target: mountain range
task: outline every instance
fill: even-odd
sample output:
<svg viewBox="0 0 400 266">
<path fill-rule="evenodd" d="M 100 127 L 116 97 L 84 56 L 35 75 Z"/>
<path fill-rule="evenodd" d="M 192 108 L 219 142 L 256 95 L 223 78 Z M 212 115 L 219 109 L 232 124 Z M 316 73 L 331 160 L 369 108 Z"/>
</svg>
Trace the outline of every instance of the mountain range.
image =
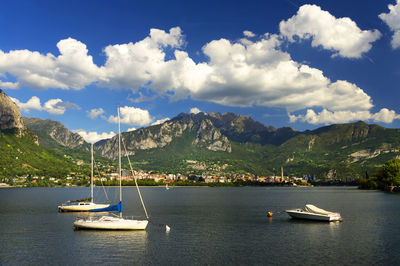
<svg viewBox="0 0 400 266">
<path fill-rule="evenodd" d="M 141 169 L 174 173 L 195 173 L 194 169 L 189 169 L 187 161 L 198 161 L 205 162 L 209 165 L 226 165 L 225 171 L 238 172 L 248 172 L 258 175 L 267 175 L 278 174 L 282 165 L 286 174 L 299 176 L 310 175 L 321 177 L 351 178 L 364 176 L 366 171 L 372 173 L 381 165 L 389 159 L 400 157 L 400 131 L 362 122 L 332 125 L 302 132 L 297 131 L 290 127 L 276 128 L 254 121 L 251 117 L 228 113 L 208 113 L 188 114 L 182 113 L 161 124 L 122 133 L 123 149 L 133 156 L 135 166 Z M 16 142 L 23 136 L 23 132 L 29 132 L 33 145 L 40 146 L 58 158 L 64 154 L 86 160 L 89 146 L 78 134 L 71 132 L 60 122 L 35 118 L 21 118 L 16 106 L 2 91 L 0 97 L 0 119 L 1 137 L 13 135 Z M 114 160 L 118 156 L 117 135 L 115 137 L 95 143 L 95 151 L 97 155 Z M 2 106 L 14 107 L 7 109 Z"/>
</svg>

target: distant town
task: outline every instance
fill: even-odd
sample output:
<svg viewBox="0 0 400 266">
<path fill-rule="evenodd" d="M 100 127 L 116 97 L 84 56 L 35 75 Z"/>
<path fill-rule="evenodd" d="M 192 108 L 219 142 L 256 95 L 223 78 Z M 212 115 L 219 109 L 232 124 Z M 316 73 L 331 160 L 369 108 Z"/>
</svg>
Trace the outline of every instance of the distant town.
<svg viewBox="0 0 400 266">
<path fill-rule="evenodd" d="M 227 164 L 219 165 L 213 164 L 208 166 L 206 162 L 191 160 L 186 160 L 187 168 L 194 171 L 185 174 L 161 173 L 136 169 L 132 172 L 123 168 L 121 178 L 123 185 L 134 185 L 135 177 L 139 185 L 156 186 L 161 186 L 167 184 L 179 186 L 197 185 L 202 186 L 228 186 L 233 184 L 246 185 L 265 185 L 288 186 L 308 186 L 316 183 L 321 184 L 350 184 L 356 181 L 352 179 L 344 180 L 336 180 L 334 171 L 329 173 L 326 179 L 319 179 L 314 176 L 306 175 L 300 177 L 284 175 L 283 167 L 280 170 L 280 175 L 258 176 L 251 173 L 242 173 L 224 172 L 228 166 Z M 54 177 L 25 175 L 13 178 L 6 178 L 0 179 L 0 186 L 18 186 L 22 187 L 43 186 L 61 186 L 65 187 L 88 186 L 90 183 L 90 173 L 84 173 L 71 172 L 68 176 L 58 178 Z M 119 182 L 118 171 L 114 165 L 106 166 L 96 162 L 93 181 L 97 185 L 117 185 Z M 77 161 L 76 164 L 81 165 L 86 164 L 82 161 Z"/>
</svg>

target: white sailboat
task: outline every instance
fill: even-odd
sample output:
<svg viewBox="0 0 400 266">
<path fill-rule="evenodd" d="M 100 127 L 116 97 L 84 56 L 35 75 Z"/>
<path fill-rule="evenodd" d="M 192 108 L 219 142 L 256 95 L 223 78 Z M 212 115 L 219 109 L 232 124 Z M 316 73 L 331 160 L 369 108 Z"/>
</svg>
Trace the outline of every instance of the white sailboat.
<svg viewBox="0 0 400 266">
<path fill-rule="evenodd" d="M 94 203 L 93 184 L 93 166 L 94 162 L 93 149 L 93 144 L 91 144 L 91 186 L 90 184 L 91 190 L 91 194 L 90 198 L 86 199 L 78 200 L 72 200 L 62 204 L 62 205 L 58 206 L 59 213 L 60 212 L 86 212 L 98 209 L 108 208 L 111 204 Z"/>
<path fill-rule="evenodd" d="M 117 207 L 115 209 L 119 212 L 119 216 L 102 216 L 99 218 L 77 219 L 73 224 L 76 229 L 85 229 L 108 230 L 145 230 L 148 224 L 148 220 L 137 220 L 125 218 L 122 217 L 122 186 L 121 175 L 122 171 L 121 166 L 121 139 L 120 124 L 120 120 L 119 107 L 118 110 L 118 135 L 119 157 L 119 169 L 120 191 L 119 190 L 120 197 L 120 202 L 116 205 L 109 208 Z M 147 219 L 149 218 L 141 196 L 139 188 L 136 181 L 136 176 L 135 178 L 135 182 L 140 199 Z M 133 171 L 128 156 L 129 166 L 130 164 L 132 175 Z"/>
</svg>

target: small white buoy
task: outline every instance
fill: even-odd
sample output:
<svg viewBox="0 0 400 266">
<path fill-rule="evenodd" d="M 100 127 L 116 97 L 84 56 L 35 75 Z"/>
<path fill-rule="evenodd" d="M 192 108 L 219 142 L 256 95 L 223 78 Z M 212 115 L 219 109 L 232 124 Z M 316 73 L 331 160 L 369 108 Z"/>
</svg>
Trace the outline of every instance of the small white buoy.
<svg viewBox="0 0 400 266">
<path fill-rule="evenodd" d="M 167 224 L 166 226 L 166 232 L 169 232 L 170 230 L 170 228 Z"/>
</svg>

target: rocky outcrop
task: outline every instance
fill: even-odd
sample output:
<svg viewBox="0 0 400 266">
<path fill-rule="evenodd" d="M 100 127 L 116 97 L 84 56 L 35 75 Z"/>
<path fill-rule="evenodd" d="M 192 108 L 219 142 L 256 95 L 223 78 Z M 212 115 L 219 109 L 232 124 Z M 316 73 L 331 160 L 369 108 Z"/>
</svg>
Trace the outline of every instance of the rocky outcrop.
<svg viewBox="0 0 400 266">
<path fill-rule="evenodd" d="M 20 111 L 17 105 L 0 89 L 0 131 L 6 131 L 14 133 L 16 136 L 20 137 L 24 135 L 26 128 L 23 122 Z"/>
<path fill-rule="evenodd" d="M 180 114 L 172 120 L 187 120 L 192 119 L 193 121 L 206 119 L 210 120 L 215 127 L 225 136 L 231 141 L 242 143 L 250 142 L 253 143 L 279 145 L 298 134 L 293 128 L 287 127 L 277 129 L 271 126 L 266 126 L 254 120 L 249 116 L 240 115 L 229 112 L 223 114 L 210 112 L 209 114 L 200 113 L 196 114 Z"/>
<path fill-rule="evenodd" d="M 214 126 L 212 122 L 204 117 L 193 117 L 189 116 L 185 116 L 180 119 L 175 119 L 167 121 L 162 124 L 153 126 L 146 128 L 142 128 L 135 131 L 122 133 L 122 139 L 126 146 L 128 154 L 134 154 L 136 150 L 145 150 L 165 147 L 177 138 L 190 135 L 194 138 L 190 145 L 200 148 L 205 148 L 214 151 L 218 151 L 231 152 L 231 147 L 230 142 L 227 137 L 222 134 L 219 129 Z M 96 152 L 102 155 L 102 156 L 115 159 L 118 156 L 117 135 L 111 139 L 97 143 L 96 142 L 95 148 Z"/>
<path fill-rule="evenodd" d="M 349 161 L 352 163 L 368 159 L 371 159 L 383 154 L 395 153 L 399 153 L 400 151 L 399 149 L 366 149 L 362 150 L 352 153 L 349 155 L 350 159 Z"/>
<path fill-rule="evenodd" d="M 316 136 L 312 136 L 309 142 L 308 141 L 308 146 L 307 151 L 311 151 L 314 144 L 315 144 Z"/>
<path fill-rule="evenodd" d="M 78 134 L 70 131 L 62 124 L 60 122 L 54 121 L 49 119 L 43 120 L 39 118 L 33 118 L 23 117 L 23 120 L 27 127 L 39 135 L 39 140 L 43 145 L 48 146 L 45 142 L 45 138 L 49 137 L 50 138 L 60 145 L 65 147 L 72 148 L 80 147 L 86 143 L 82 137 Z"/>
<path fill-rule="evenodd" d="M 201 123 L 197 131 L 197 135 L 195 139 L 192 144 L 199 147 L 203 147 L 213 151 L 220 151 L 231 152 L 231 146 L 229 141 L 227 137 L 222 135 L 220 131 L 216 128 L 210 120 L 206 119 L 201 122 Z"/>
<path fill-rule="evenodd" d="M 165 147 L 177 138 L 186 134 L 194 134 L 191 145 L 200 148 L 204 148 L 213 151 L 232 152 L 231 141 L 242 143 L 251 142 L 253 143 L 279 145 L 299 133 L 290 127 L 277 129 L 271 126 L 265 126 L 258 122 L 254 121 L 251 117 L 239 115 L 232 113 L 214 113 L 206 114 L 201 112 L 197 114 L 188 114 L 182 113 L 170 120 L 162 124 L 136 130 L 132 132 L 122 133 L 126 142 L 128 152 L 133 154 L 135 150 L 144 150 Z M 117 154 L 116 138 L 98 143 L 95 148 L 101 155 L 112 158 L 116 158 Z"/>
</svg>

